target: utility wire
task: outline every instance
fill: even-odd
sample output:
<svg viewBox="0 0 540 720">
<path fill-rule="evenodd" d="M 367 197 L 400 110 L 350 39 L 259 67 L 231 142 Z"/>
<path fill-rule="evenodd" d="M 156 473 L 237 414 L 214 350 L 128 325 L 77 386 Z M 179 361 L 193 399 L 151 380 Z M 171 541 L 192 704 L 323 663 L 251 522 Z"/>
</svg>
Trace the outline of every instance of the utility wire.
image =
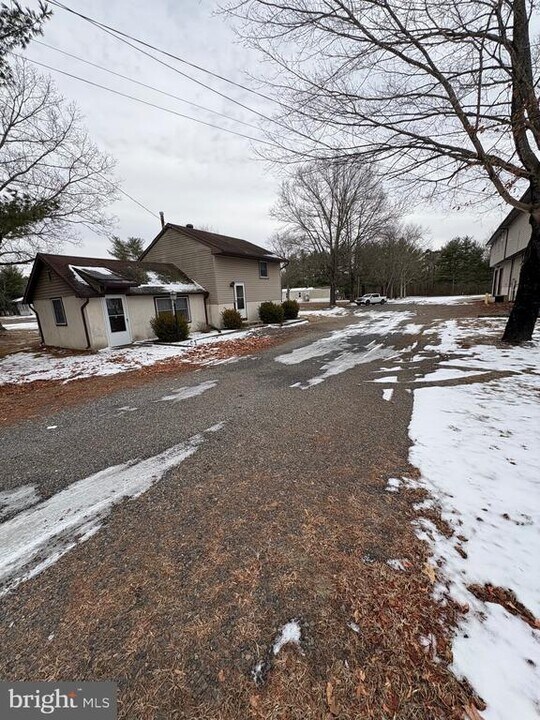
<svg viewBox="0 0 540 720">
<path fill-rule="evenodd" d="M 125 39 L 127 37 L 140 44 L 181 62 L 188 63 L 185 60 L 136 38 L 75 11 L 56 0 L 50 0 L 51 4 L 61 8 L 74 15 L 88 22 L 114 38 L 171 70 L 200 86 L 250 112 L 255 114 L 269 122 L 279 126 L 287 131 L 295 134 L 312 143 L 323 146 L 327 149 L 332 150 L 330 145 L 296 129 L 249 106 L 225 94 L 205 83 L 180 70 L 174 66 L 160 59 Z M 193 64 L 194 67 L 209 73 L 251 92 L 255 92 L 245 86 L 235 83 Z M 262 95 L 264 97 L 275 102 L 272 98 Z M 273 143 L 266 143 L 272 145 Z"/>
<path fill-rule="evenodd" d="M 176 100 L 194 107 L 217 115 L 224 118 L 249 127 L 256 130 L 260 128 L 251 123 L 241 120 L 220 112 L 194 102 L 187 100 L 176 95 L 160 89 L 120 73 L 76 55 L 38 40 L 34 40 L 32 44 L 37 44 L 74 59 L 113 75 Z"/>
<path fill-rule="evenodd" d="M 279 104 L 287 109 L 292 110 L 275 99 L 267 95 L 206 68 L 162 49 L 131 35 L 76 11 L 57 0 L 49 0 L 50 3 L 98 27 L 109 30 L 153 50 L 209 75 L 260 97 L 271 102 Z"/>
<path fill-rule="evenodd" d="M 66 76 L 125 98 L 130 99 L 142 104 L 191 121 L 246 139 L 280 149 L 278 146 L 271 142 L 214 124 L 176 111 L 111 88 L 67 72 L 38 61 L 18 55 L 14 53 L 15 56 L 39 66 Z"/>
<path fill-rule="evenodd" d="M 100 177 L 138 206 L 143 209 L 150 214 L 155 218 L 159 217 L 159 215 L 151 210 L 138 200 L 124 190 L 118 185 L 101 173 L 98 173 Z"/>
</svg>

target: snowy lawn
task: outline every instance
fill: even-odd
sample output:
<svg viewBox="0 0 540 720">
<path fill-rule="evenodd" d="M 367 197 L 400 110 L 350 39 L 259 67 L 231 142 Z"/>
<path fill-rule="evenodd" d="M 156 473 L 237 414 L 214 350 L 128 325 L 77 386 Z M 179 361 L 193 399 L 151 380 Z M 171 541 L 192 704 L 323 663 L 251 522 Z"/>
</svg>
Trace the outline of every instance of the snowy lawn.
<svg viewBox="0 0 540 720">
<path fill-rule="evenodd" d="M 304 317 L 315 316 L 328 317 L 349 315 L 349 311 L 345 307 L 334 306 L 336 307 L 323 308 L 319 309 L 307 310 L 299 310 L 299 316 L 306 316 Z"/>
<path fill-rule="evenodd" d="M 432 304 L 441 305 L 439 304 L 448 305 L 465 304 L 483 299 L 485 295 L 465 295 L 463 296 L 413 296 L 401 298 L 397 298 L 390 301 L 393 305 L 394 304 L 434 305 Z"/>
<path fill-rule="evenodd" d="M 415 389 L 413 413 L 409 433 L 413 443 L 409 460 L 421 471 L 420 485 L 429 491 L 455 535 L 446 538 L 427 517 L 417 520 L 417 535 L 430 543 L 440 574 L 435 593 L 442 602 L 447 593 L 469 609 L 453 643 L 454 673 L 466 677 L 488 706 L 482 715 L 486 720 L 537 719 L 540 702 L 540 623 L 533 618 L 540 618 L 540 476 L 538 470 L 540 439 L 540 333 L 526 346 L 501 348 L 486 344 L 470 345 L 473 337 L 501 332 L 501 321 L 480 319 L 442 322 L 439 335 L 441 343 L 425 349 L 456 356 L 443 364 L 452 371 L 430 373 L 424 380 L 445 380 L 455 376 L 455 365 L 467 368 L 464 377 L 473 369 L 511 371 L 512 376 L 473 384 Z M 470 590 L 473 585 L 482 587 L 487 584 L 510 591 L 530 613 L 526 618 L 511 613 L 508 607 L 481 599 Z M 460 341 L 468 341 L 467 348 L 460 347 Z"/>
<path fill-rule="evenodd" d="M 236 341 L 255 336 L 260 332 L 258 328 L 231 335 L 226 334 L 197 339 L 196 343 L 180 346 L 170 345 L 136 344 L 122 348 L 108 348 L 95 353 L 59 356 L 45 352 L 21 352 L 6 356 L 0 360 L 0 385 L 15 383 L 19 384 L 30 383 L 35 381 L 52 380 L 67 382 L 77 379 L 99 376 L 107 376 L 151 366 L 157 363 L 176 358 L 185 363 L 197 361 L 195 354 L 198 349 L 209 346 L 209 357 L 203 361 L 207 364 L 212 364 L 211 346 L 227 341 Z M 215 361 L 218 361 L 217 348 Z"/>
</svg>

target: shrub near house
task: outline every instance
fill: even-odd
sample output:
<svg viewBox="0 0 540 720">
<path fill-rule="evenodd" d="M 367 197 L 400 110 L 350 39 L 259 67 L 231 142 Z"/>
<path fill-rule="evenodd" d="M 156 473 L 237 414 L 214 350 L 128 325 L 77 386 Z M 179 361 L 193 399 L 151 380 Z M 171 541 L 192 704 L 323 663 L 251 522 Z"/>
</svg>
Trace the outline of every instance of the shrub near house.
<svg viewBox="0 0 540 720">
<path fill-rule="evenodd" d="M 228 329 L 240 329 L 242 326 L 242 318 L 240 314 L 237 310 L 233 309 L 224 309 L 221 315 L 222 324 L 223 328 Z"/>
<path fill-rule="evenodd" d="M 284 312 L 284 316 L 285 320 L 294 319 L 298 318 L 299 310 L 299 303 L 295 300 L 286 300 L 282 303 L 282 307 Z"/>
<path fill-rule="evenodd" d="M 162 342 L 179 342 L 187 339 L 189 335 L 189 331 L 188 324 L 184 317 L 179 314 L 175 320 L 172 314 L 161 314 L 151 319 L 150 324 L 158 340 Z"/>
<path fill-rule="evenodd" d="M 283 323 L 284 319 L 284 310 L 282 306 L 272 302 L 262 302 L 259 308 L 259 316 L 261 321 L 266 324 Z"/>
</svg>

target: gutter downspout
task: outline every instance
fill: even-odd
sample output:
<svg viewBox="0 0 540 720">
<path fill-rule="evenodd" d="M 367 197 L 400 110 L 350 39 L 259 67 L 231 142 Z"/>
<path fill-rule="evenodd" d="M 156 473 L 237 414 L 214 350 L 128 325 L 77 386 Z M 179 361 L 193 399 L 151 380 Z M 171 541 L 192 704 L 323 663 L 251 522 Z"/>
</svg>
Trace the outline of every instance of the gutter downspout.
<svg viewBox="0 0 540 720">
<path fill-rule="evenodd" d="M 80 311 L 81 309 L 81 315 L 83 323 L 87 344 L 85 349 L 87 350 L 91 347 L 91 343 L 87 323 L 85 313 L 84 311 L 89 302 L 89 298 L 87 298 L 81 306 Z"/>
<path fill-rule="evenodd" d="M 205 291 L 204 296 L 204 302 L 205 318 L 207 326 L 208 326 L 214 330 L 216 330 L 220 335 L 222 331 L 220 328 L 214 326 L 210 323 L 209 322 L 208 315 L 207 300 L 209 296 L 209 291 Z"/>
<path fill-rule="evenodd" d="M 37 321 L 38 325 L 38 328 L 41 340 L 41 344 L 45 346 L 45 344 L 41 323 L 39 317 L 39 315 L 35 309 L 32 303 L 29 303 L 29 306 L 32 310 L 36 316 Z"/>
</svg>

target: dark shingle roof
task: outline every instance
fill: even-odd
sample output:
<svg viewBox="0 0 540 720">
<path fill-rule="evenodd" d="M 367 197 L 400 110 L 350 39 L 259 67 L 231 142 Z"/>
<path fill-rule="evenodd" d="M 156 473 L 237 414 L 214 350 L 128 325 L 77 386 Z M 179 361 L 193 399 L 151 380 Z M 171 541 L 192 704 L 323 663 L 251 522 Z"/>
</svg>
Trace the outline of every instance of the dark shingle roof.
<svg viewBox="0 0 540 720">
<path fill-rule="evenodd" d="M 269 262 L 282 262 L 286 260 L 267 249 L 242 239 L 211 232 L 190 227 L 167 223 L 150 245 L 141 256 L 142 260 L 148 251 L 156 242 L 167 229 L 174 229 L 191 238 L 211 248 L 213 254 L 217 254 L 236 257 L 266 260 Z"/>
<path fill-rule="evenodd" d="M 114 290 L 131 295 L 156 295 L 173 291 L 180 293 L 202 293 L 206 290 L 190 278 L 174 264 L 136 261 L 124 261 L 111 258 L 96 258 L 38 253 L 28 284 L 25 296 L 25 302 L 32 302 L 34 288 L 41 268 L 45 266 L 57 273 L 78 297 L 97 297 Z"/>
</svg>

